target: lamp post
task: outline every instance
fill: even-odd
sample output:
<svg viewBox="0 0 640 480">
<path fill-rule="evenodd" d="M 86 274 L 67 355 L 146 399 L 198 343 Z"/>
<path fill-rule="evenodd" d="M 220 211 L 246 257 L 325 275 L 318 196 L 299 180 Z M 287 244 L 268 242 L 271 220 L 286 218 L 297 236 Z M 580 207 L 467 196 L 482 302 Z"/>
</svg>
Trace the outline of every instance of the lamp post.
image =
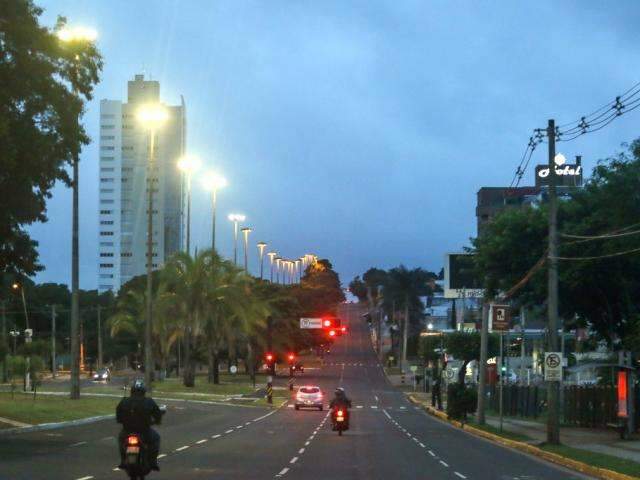
<svg viewBox="0 0 640 480">
<path fill-rule="evenodd" d="M 238 224 L 246 219 L 245 215 L 239 214 L 228 214 L 228 219 L 234 223 L 234 264 L 237 265 L 237 251 L 238 231 Z"/>
<path fill-rule="evenodd" d="M 282 263 L 282 258 L 280 257 L 276 257 L 276 283 L 280 284 L 280 271 Z"/>
<path fill-rule="evenodd" d="M 263 279 L 264 259 L 264 251 L 267 245 L 265 242 L 260 242 L 256 244 L 259 252 L 260 272 L 260 277 L 261 281 Z"/>
<path fill-rule="evenodd" d="M 149 130 L 149 139 L 147 173 L 147 189 L 148 193 L 147 212 L 147 242 L 146 265 L 146 310 L 145 333 L 145 355 L 144 365 L 145 381 L 147 388 L 151 390 L 152 375 L 154 367 L 151 340 L 153 316 L 152 289 L 153 254 L 153 196 L 156 180 L 154 176 L 155 147 L 156 131 L 168 118 L 168 112 L 160 104 L 148 104 L 141 107 L 137 113 L 137 119 L 142 126 Z"/>
<path fill-rule="evenodd" d="M 71 282 L 71 364 L 70 393 L 71 399 L 80 399 L 80 383 L 79 378 L 81 361 L 80 357 L 82 350 L 80 339 L 79 288 L 79 151 L 74 151 L 72 162 L 72 251 Z M 66 27 L 58 31 L 57 35 L 60 41 L 71 46 L 85 47 L 96 41 L 97 32 L 89 28 L 77 26 L 72 28 Z M 75 81 L 78 66 L 77 62 L 72 72 Z M 78 94 L 74 80 L 73 85 L 74 97 Z M 74 58 L 76 62 L 81 58 L 77 53 Z"/>
<path fill-rule="evenodd" d="M 270 282 L 273 283 L 273 274 L 275 257 L 277 256 L 277 253 L 272 251 L 273 252 L 270 252 L 266 255 L 269 257 L 270 263 Z"/>
<path fill-rule="evenodd" d="M 208 172 L 203 179 L 203 185 L 205 189 L 211 192 L 212 196 L 212 250 L 215 254 L 216 246 L 216 221 L 217 199 L 217 193 L 220 188 L 224 188 L 227 184 L 226 179 L 214 172 Z"/>
<path fill-rule="evenodd" d="M 197 172 L 201 165 L 200 160 L 196 157 L 190 155 L 181 158 L 177 164 L 178 169 L 183 173 L 183 181 L 186 185 L 187 193 L 187 207 L 186 230 L 186 250 L 187 254 L 190 254 L 190 235 L 191 213 L 191 187 L 192 175 Z"/>
<path fill-rule="evenodd" d="M 252 232 L 252 228 L 246 227 L 241 229 L 243 236 L 244 258 L 244 267 L 245 273 L 248 273 L 248 235 Z"/>
</svg>

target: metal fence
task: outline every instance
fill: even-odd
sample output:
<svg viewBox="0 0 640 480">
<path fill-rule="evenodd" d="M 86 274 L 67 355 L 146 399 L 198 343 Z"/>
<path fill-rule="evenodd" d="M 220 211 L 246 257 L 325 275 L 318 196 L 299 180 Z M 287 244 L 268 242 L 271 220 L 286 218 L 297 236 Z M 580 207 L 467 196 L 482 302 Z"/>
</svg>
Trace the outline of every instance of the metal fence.
<svg viewBox="0 0 640 480">
<path fill-rule="evenodd" d="M 617 423 L 617 388 L 613 386 L 567 386 L 561 390 L 561 421 L 566 425 L 579 427 L 602 428 Z M 546 414 L 546 405 L 547 395 L 546 388 L 537 386 L 504 385 L 503 396 L 503 409 L 504 415 L 535 419 Z M 488 407 L 495 412 L 499 412 L 499 385 L 490 385 L 488 389 Z M 637 403 L 640 404 L 640 399 L 636 398 Z"/>
</svg>

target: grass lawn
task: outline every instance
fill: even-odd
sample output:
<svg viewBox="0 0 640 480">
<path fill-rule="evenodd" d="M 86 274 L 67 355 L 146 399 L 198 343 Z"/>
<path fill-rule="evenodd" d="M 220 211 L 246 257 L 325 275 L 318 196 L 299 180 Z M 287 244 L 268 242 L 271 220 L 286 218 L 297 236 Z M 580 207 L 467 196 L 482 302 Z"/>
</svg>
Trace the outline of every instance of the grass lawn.
<svg viewBox="0 0 640 480">
<path fill-rule="evenodd" d="M 562 445 L 541 445 L 540 449 L 561 455 L 568 458 L 586 463 L 590 465 L 614 471 L 636 477 L 640 476 L 640 464 L 630 460 L 590 451 L 570 447 Z"/>
<path fill-rule="evenodd" d="M 60 396 L 38 396 L 33 401 L 33 396 L 20 393 L 16 393 L 13 400 L 10 393 L 0 393 L 0 416 L 28 424 L 35 424 L 73 420 L 95 416 L 115 413 L 115 407 L 120 399 L 96 397 L 73 400 Z"/>
<path fill-rule="evenodd" d="M 480 425 L 474 422 L 469 422 L 468 424 L 473 427 L 493 434 L 498 435 L 511 440 L 523 442 L 527 442 L 533 439 L 528 436 L 504 430 L 500 433 L 500 429 L 488 424 Z"/>
</svg>

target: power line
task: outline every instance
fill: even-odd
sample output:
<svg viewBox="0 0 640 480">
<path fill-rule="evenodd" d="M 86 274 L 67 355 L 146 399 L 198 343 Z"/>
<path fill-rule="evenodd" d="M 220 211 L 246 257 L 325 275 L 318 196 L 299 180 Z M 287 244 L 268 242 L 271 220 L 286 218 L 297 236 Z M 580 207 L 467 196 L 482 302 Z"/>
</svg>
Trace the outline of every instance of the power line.
<svg viewBox="0 0 640 480">
<path fill-rule="evenodd" d="M 629 254 L 636 253 L 640 252 L 640 248 L 634 249 L 597 256 L 577 257 L 549 257 L 554 258 L 558 260 L 569 261 L 577 261 L 596 260 L 609 258 L 621 256 Z"/>
<path fill-rule="evenodd" d="M 631 232 L 608 234 L 593 236 L 576 235 L 568 234 L 560 234 L 562 237 L 578 239 L 589 240 L 595 240 L 616 238 L 640 234 L 640 230 L 631 231 Z"/>
</svg>

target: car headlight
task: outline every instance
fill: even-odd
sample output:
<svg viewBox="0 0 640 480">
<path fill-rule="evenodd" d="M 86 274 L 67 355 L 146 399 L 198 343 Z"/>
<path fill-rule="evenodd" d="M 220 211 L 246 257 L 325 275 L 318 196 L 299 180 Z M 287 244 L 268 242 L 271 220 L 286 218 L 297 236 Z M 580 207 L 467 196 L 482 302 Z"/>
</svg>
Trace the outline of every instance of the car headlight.
<svg viewBox="0 0 640 480">
<path fill-rule="evenodd" d="M 108 374 L 103 374 L 102 377 L 103 379 L 107 379 L 108 378 Z"/>
</svg>

